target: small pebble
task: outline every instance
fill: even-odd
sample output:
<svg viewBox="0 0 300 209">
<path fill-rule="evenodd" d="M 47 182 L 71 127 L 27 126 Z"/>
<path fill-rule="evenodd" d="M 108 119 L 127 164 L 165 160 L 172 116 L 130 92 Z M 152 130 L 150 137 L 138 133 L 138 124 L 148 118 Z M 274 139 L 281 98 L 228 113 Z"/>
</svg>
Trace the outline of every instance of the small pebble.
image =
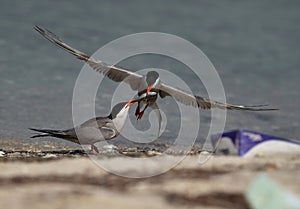
<svg viewBox="0 0 300 209">
<path fill-rule="evenodd" d="M 18 157 L 22 156 L 20 152 L 13 152 L 15 153 L 11 153 L 11 157 Z"/>
<path fill-rule="evenodd" d="M 128 148 L 127 147 L 126 152 L 137 152 L 137 148 L 133 147 L 135 148 Z"/>
<path fill-rule="evenodd" d="M 5 156 L 5 152 L 1 151 L 0 152 L 0 157 L 1 157 Z"/>
<path fill-rule="evenodd" d="M 58 156 L 54 154 L 45 154 L 47 155 L 43 156 L 43 158 L 56 158 Z"/>
<path fill-rule="evenodd" d="M 201 155 L 208 155 L 212 154 L 212 152 L 206 151 L 201 151 Z"/>
<path fill-rule="evenodd" d="M 155 151 L 147 151 L 147 155 L 150 156 L 162 155 L 162 153 Z"/>
<path fill-rule="evenodd" d="M 102 149 L 105 149 L 107 151 L 112 151 L 117 150 L 117 147 L 114 145 L 106 145 L 102 147 L 104 148 Z"/>
</svg>

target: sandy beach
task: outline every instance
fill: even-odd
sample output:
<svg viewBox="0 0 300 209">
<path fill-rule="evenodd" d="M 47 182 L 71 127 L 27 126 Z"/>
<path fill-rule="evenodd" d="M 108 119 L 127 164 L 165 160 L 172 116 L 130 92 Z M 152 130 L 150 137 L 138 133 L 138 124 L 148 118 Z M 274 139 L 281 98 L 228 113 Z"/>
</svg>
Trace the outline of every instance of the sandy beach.
<svg viewBox="0 0 300 209">
<path fill-rule="evenodd" d="M 270 157 L 242 158 L 235 156 L 212 156 L 205 164 L 199 164 L 199 155 L 189 155 L 179 164 L 169 171 L 154 177 L 137 179 L 121 177 L 106 171 L 97 165 L 83 152 L 78 149 L 63 149 L 50 153 L 38 152 L 36 147 L 31 152 L 27 152 L 27 158 L 25 152 L 9 151 L 1 150 L 5 153 L 0 158 L 0 208 L 12 209 L 25 208 L 49 208 L 53 209 L 60 208 L 176 208 L 250 208 L 244 194 L 253 178 L 261 173 L 265 173 L 288 190 L 300 196 L 300 163 L 299 156 L 278 156 Z M 108 163 L 122 167 L 132 162 L 130 158 L 114 157 L 102 155 L 98 157 Z M 154 170 L 157 166 L 163 166 L 167 162 L 161 161 L 152 165 Z M 169 155 L 168 159 L 182 158 L 182 156 Z M 131 169 L 127 172 L 140 172 Z"/>
</svg>

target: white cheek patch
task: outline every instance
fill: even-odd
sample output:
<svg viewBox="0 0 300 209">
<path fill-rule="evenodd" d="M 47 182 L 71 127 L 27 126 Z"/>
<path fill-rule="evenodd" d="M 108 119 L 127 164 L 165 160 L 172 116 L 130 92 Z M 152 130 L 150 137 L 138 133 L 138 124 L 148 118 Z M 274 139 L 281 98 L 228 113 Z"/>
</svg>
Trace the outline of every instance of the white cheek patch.
<svg viewBox="0 0 300 209">
<path fill-rule="evenodd" d="M 159 85 L 160 80 L 158 77 L 153 85 L 153 89 L 158 83 Z"/>
</svg>

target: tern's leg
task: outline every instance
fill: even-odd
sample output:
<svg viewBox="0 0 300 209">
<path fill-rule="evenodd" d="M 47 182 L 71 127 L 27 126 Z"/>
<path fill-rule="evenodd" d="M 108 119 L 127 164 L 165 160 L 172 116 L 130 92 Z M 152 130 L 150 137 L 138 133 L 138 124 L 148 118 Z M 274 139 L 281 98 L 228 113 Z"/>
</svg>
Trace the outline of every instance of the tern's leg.
<svg viewBox="0 0 300 209">
<path fill-rule="evenodd" d="M 149 105 L 150 104 L 147 104 L 144 109 L 143 111 L 138 114 L 137 120 L 142 118 L 143 115 L 145 111 Z"/>
<path fill-rule="evenodd" d="M 93 144 L 91 146 L 91 150 L 94 155 L 100 155 L 98 148 Z"/>
</svg>

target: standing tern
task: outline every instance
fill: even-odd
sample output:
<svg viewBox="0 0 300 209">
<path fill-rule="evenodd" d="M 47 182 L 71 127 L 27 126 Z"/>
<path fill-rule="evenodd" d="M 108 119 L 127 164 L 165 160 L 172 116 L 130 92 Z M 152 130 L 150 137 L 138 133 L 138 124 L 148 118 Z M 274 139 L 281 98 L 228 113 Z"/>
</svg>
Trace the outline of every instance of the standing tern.
<svg viewBox="0 0 300 209">
<path fill-rule="evenodd" d="M 108 140 L 112 139 L 118 136 L 123 127 L 125 122 L 127 118 L 129 108 L 126 101 L 118 104 L 114 106 L 110 114 L 106 117 L 99 117 L 93 118 L 74 128 L 63 130 L 42 129 L 30 128 L 30 130 L 36 131 L 42 133 L 37 135 L 32 136 L 31 138 L 42 137 L 55 137 L 59 138 L 79 144 L 86 144 L 91 145 L 91 151 L 95 154 L 99 154 L 98 148 L 94 145 L 96 142 Z"/>
<path fill-rule="evenodd" d="M 35 30 L 38 32 L 44 37 L 57 46 L 67 51 L 75 56 L 79 59 L 84 61 L 94 70 L 106 76 L 110 79 L 116 82 L 121 82 L 123 81 L 130 85 L 131 89 L 138 92 L 138 104 L 135 113 L 138 119 L 142 118 L 143 114 L 147 107 L 150 107 L 155 110 L 159 120 L 159 126 L 160 128 L 161 115 L 156 102 L 158 95 L 162 98 L 169 96 L 173 97 L 174 99 L 183 104 L 192 106 L 196 108 L 207 109 L 215 108 L 233 110 L 262 111 L 266 111 L 279 110 L 275 108 L 267 108 L 266 105 L 251 105 L 253 106 L 235 105 L 218 102 L 195 95 L 190 94 L 178 89 L 163 83 L 159 78 L 159 74 L 155 71 L 150 71 L 145 75 L 141 75 L 119 67 L 110 65 L 100 60 L 95 59 L 63 42 L 60 38 L 48 30 L 38 26 L 34 26 Z M 130 106 L 137 101 L 134 99 L 128 102 L 128 106 Z M 140 106 L 146 104 L 144 110 L 140 112 Z M 139 99 L 146 93 L 143 100 Z M 151 95 L 148 94 L 152 91 Z"/>
</svg>

